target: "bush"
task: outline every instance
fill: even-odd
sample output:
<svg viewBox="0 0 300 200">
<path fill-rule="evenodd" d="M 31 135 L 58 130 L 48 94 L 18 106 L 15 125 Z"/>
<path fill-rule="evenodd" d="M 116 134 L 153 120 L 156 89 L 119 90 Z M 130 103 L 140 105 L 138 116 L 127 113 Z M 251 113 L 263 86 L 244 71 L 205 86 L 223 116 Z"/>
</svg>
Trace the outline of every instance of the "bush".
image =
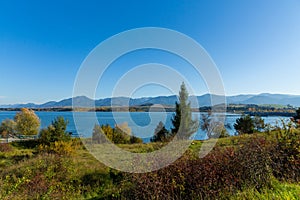
<svg viewBox="0 0 300 200">
<path fill-rule="evenodd" d="M 34 149 L 41 143 L 37 140 L 22 140 L 20 141 L 14 141 L 10 143 L 13 147 L 15 147 L 19 149 Z"/>
<path fill-rule="evenodd" d="M 53 122 L 52 120 L 52 124 L 46 128 L 41 130 L 39 138 L 39 140 L 41 144 L 50 146 L 50 144 L 55 142 L 58 141 L 62 141 L 66 142 L 71 140 L 71 136 L 67 131 L 66 133 L 66 128 L 68 123 L 69 122 L 63 119 L 65 118 L 61 117 L 57 117 Z"/>
<path fill-rule="evenodd" d="M 270 156 L 272 160 L 272 165 L 273 173 L 276 178 L 280 180 L 292 181 L 299 182 L 300 180 L 300 130 L 293 128 L 291 123 L 286 125 L 283 121 L 283 129 L 274 132 L 275 140 L 273 145 L 270 151 Z"/>
<path fill-rule="evenodd" d="M 253 118 L 249 115 L 244 115 L 242 116 L 236 120 L 236 122 L 234 125 L 235 130 L 239 133 L 237 134 L 250 134 L 256 132 L 263 132 L 267 127 L 267 133 L 269 128 L 268 125 L 266 125 L 264 121 L 260 116 L 256 116 Z"/>
<path fill-rule="evenodd" d="M 38 150 L 41 152 L 53 153 L 55 154 L 69 156 L 75 154 L 77 147 L 73 142 L 69 141 L 70 142 L 60 141 L 55 141 L 55 142 L 50 144 L 49 146 L 47 145 L 42 145 L 44 144 L 39 145 Z"/>
<path fill-rule="evenodd" d="M 134 136 L 130 136 L 130 144 L 143 143 L 143 140 L 141 138 Z"/>
<path fill-rule="evenodd" d="M 140 143 L 144 142 L 139 138 L 133 135 L 131 135 L 131 130 L 128 126 L 127 123 L 123 123 L 125 124 L 118 125 L 114 128 L 107 124 L 100 127 L 99 125 L 95 125 L 93 130 L 92 139 L 93 143 L 99 144 L 102 143 L 106 142 L 105 135 L 107 139 L 116 144 L 127 144 Z"/>
<path fill-rule="evenodd" d="M 235 124 L 234 125 L 235 130 L 239 133 L 237 134 L 243 134 L 245 133 L 250 134 L 254 132 L 254 120 L 248 115 L 243 115 L 243 116 L 237 119 Z"/>
<path fill-rule="evenodd" d="M 0 143 L 0 152 L 11 152 L 12 150 L 12 148 L 9 144 L 5 143 Z"/>
<path fill-rule="evenodd" d="M 236 148 L 231 147 L 223 148 L 216 148 L 205 157 L 201 159 L 199 158 L 194 158 L 189 154 L 184 156 L 173 164 L 167 167 L 154 172 L 143 174 L 136 174 L 130 175 L 130 180 L 133 184 L 133 188 L 130 192 L 125 194 L 127 198 L 131 199 L 215 199 L 225 195 L 230 195 L 246 187 L 253 187 L 258 190 L 270 184 L 271 178 L 270 161 L 268 152 L 264 149 L 266 141 L 262 138 L 257 138 L 243 144 Z"/>
<path fill-rule="evenodd" d="M 0 177 L 0 199 L 73 199 L 79 197 L 79 181 L 75 177 L 76 173 L 73 162 L 70 159 L 61 157 L 53 154 L 43 154 L 33 159 L 21 162 L 3 171 Z"/>
</svg>

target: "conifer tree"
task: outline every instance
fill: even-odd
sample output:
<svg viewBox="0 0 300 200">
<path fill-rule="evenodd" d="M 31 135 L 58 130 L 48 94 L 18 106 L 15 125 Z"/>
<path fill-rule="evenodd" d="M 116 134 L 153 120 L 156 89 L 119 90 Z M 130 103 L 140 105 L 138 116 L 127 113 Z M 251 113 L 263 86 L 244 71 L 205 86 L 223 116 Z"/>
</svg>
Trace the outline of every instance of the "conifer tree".
<svg viewBox="0 0 300 200">
<path fill-rule="evenodd" d="M 193 120 L 192 117 L 191 105 L 188 101 L 188 93 L 186 87 L 184 83 L 182 83 L 179 93 L 179 102 L 180 103 L 176 102 L 176 110 L 174 115 L 172 119 L 173 128 L 171 130 L 173 135 L 174 134 L 179 134 L 177 135 L 179 139 L 187 139 L 198 130 L 199 124 L 198 120 Z"/>
</svg>

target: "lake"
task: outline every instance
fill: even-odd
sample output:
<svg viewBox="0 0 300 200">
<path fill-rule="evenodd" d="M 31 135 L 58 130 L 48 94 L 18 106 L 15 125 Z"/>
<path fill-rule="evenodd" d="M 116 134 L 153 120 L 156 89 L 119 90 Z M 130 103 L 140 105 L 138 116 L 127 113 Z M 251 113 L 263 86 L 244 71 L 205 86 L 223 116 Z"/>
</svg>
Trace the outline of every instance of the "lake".
<svg viewBox="0 0 300 200">
<path fill-rule="evenodd" d="M 172 126 L 171 119 L 173 115 L 173 112 L 168 112 L 164 113 L 160 112 L 130 112 L 132 113 L 124 112 L 95 112 L 97 113 L 89 112 L 76 112 L 77 119 L 78 131 L 76 128 L 73 115 L 73 112 L 35 112 L 41 121 L 41 128 L 44 128 L 50 125 L 51 123 L 56 117 L 61 116 L 70 122 L 67 127 L 67 131 L 71 132 L 75 136 L 81 135 L 84 137 L 90 137 L 94 126 L 97 122 L 101 125 L 102 124 L 108 124 L 112 126 L 126 122 L 131 129 L 133 134 L 139 137 L 143 138 L 144 142 L 148 142 L 150 137 L 152 136 L 157 125 L 160 121 L 164 122 L 167 129 L 170 129 Z M 235 134 L 235 132 L 233 125 L 238 117 L 239 118 L 242 115 L 235 114 L 231 114 L 227 113 L 226 115 L 225 124 L 229 124 L 232 128 L 231 129 L 227 129 L 231 136 Z M 266 121 L 264 122 L 272 125 L 276 125 L 276 122 L 281 119 L 288 120 L 289 117 L 270 116 L 268 117 L 261 117 Z M 0 122 L 5 119 L 13 119 L 16 113 L 17 112 L 11 111 L 0 111 Z M 199 129 L 195 136 L 195 139 L 205 139 L 206 135 L 203 131 Z M 201 113 L 193 113 L 193 119 L 200 119 Z M 97 118 L 95 118 L 95 113 Z"/>
</svg>

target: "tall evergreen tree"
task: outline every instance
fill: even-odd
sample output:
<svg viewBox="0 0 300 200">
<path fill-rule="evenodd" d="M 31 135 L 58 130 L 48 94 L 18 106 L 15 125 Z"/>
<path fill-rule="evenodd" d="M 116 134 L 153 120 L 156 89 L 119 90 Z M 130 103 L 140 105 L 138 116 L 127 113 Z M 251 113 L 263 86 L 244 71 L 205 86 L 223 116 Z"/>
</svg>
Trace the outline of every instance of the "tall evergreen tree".
<svg viewBox="0 0 300 200">
<path fill-rule="evenodd" d="M 188 103 L 188 93 L 186 87 L 184 83 L 182 83 L 179 93 L 179 102 L 180 103 L 176 102 L 176 110 L 172 120 L 173 128 L 170 130 L 172 130 L 172 134 L 178 134 L 178 138 L 183 139 L 188 139 L 191 135 L 197 131 L 199 126 L 199 122 L 197 120 L 193 120 L 192 117 L 191 106 L 189 101 Z"/>
<path fill-rule="evenodd" d="M 175 104 L 176 108 L 175 113 L 173 116 L 172 120 L 173 128 L 171 128 L 171 132 L 172 134 L 176 134 L 178 131 L 180 126 L 181 114 L 180 104 L 177 101 Z"/>
</svg>

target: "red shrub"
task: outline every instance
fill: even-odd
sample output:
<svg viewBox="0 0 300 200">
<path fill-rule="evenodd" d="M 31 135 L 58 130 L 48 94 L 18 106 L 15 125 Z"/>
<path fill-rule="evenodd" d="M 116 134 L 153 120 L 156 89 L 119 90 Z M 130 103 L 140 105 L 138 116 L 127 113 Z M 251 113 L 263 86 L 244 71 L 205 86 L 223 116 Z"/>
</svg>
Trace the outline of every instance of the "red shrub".
<svg viewBox="0 0 300 200">
<path fill-rule="evenodd" d="M 0 143 L 0 152 L 8 152 L 12 151 L 12 147 L 7 143 Z"/>
</svg>

